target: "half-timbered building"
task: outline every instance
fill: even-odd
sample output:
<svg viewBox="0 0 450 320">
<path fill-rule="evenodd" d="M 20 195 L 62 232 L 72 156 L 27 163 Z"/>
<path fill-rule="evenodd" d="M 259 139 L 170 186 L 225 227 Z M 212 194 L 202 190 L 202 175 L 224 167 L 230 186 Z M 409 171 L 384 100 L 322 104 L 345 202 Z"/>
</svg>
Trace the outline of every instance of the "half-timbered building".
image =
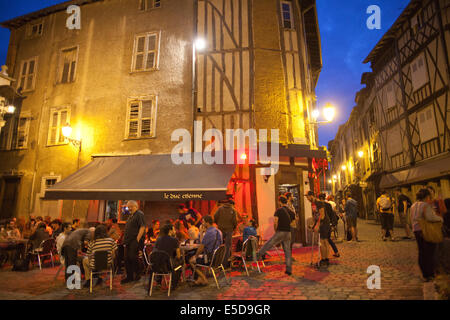
<svg viewBox="0 0 450 320">
<path fill-rule="evenodd" d="M 301 221 L 296 241 L 306 241 L 305 221 L 312 213 L 302 194 L 314 183 L 308 174 L 314 158 L 326 158 L 326 152 L 318 147 L 317 128 L 310 124 L 311 112 L 315 105 L 315 89 L 322 65 L 320 39 L 315 0 L 74 0 L 1 23 L 11 31 L 7 65 L 25 99 L 2 133 L 0 145 L 1 203 L 9 192 L 5 177 L 15 177 L 17 191 L 8 210 L 0 209 L 2 217 L 37 215 L 68 218 L 77 217 L 87 221 L 102 220 L 116 215 L 121 219 L 126 217 L 121 207 L 123 200 L 134 198 L 139 200 L 148 220 L 178 218 L 177 203 L 193 199 L 191 203 L 204 214 L 211 213 L 217 204 L 219 191 L 233 194 L 237 210 L 259 220 L 263 237 L 268 238 L 273 231 L 272 217 L 277 205 L 276 198 L 282 192 L 293 191 Z M 184 176 L 175 166 L 159 164 L 177 143 L 170 140 L 175 129 L 186 129 L 193 137 L 196 132 L 195 121 L 201 121 L 201 134 L 210 129 L 217 129 L 225 135 L 227 129 L 279 129 L 280 170 L 273 176 L 261 175 L 259 165 L 237 165 L 222 187 L 218 183 L 228 171 L 224 170 L 205 178 L 198 166 Z M 80 6 L 81 29 L 68 29 L 65 24 L 69 16 L 65 9 L 71 4 Z M 62 130 L 68 123 L 73 128 L 72 141 L 65 138 Z M 153 182 L 133 182 L 127 187 L 122 185 L 131 176 Z M 145 169 L 153 172 L 134 173 Z"/>
<path fill-rule="evenodd" d="M 433 185 L 438 197 L 450 197 L 449 177 L 450 173 L 450 123 L 449 90 L 450 2 L 445 0 L 414 1 L 413 0 L 366 58 L 363 63 L 371 63 L 372 72 L 364 74 L 361 82 L 367 86 L 357 96 L 357 110 L 359 114 L 358 121 L 349 120 L 345 127 L 356 127 L 357 134 L 353 141 L 360 143 L 353 152 L 354 160 L 347 164 L 338 156 L 333 164 L 334 175 L 343 174 L 343 164 L 347 167 L 354 165 L 360 166 L 360 173 L 346 184 L 362 186 L 367 214 L 374 212 L 375 204 L 374 200 L 381 190 L 401 187 L 413 200 L 417 190 L 426 185 Z M 349 143 L 345 138 L 333 142 L 336 151 L 342 143 Z M 346 185 L 336 183 L 336 190 L 343 190 Z M 359 151 L 363 157 L 357 156 Z"/>
</svg>

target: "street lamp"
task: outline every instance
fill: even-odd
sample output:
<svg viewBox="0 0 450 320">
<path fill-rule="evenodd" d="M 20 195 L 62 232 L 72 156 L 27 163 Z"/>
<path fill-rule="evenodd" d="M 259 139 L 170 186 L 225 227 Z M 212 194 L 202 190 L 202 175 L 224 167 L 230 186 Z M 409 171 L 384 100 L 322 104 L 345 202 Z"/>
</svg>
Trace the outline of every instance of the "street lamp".
<svg viewBox="0 0 450 320">
<path fill-rule="evenodd" d="M 67 123 L 62 129 L 62 133 L 65 138 L 75 146 L 78 146 L 79 148 L 79 152 L 81 152 L 82 143 L 81 139 L 79 140 L 71 138 L 72 132 L 73 130 L 71 126 Z"/>
<path fill-rule="evenodd" d="M 320 115 L 320 111 L 317 109 L 313 110 L 311 114 L 312 118 L 315 120 L 310 123 L 318 125 L 325 124 L 327 124 L 332 122 L 336 114 L 335 107 L 333 106 L 329 103 L 328 102 L 323 110 L 323 115 L 325 119 L 325 121 L 317 121 Z"/>
<path fill-rule="evenodd" d="M 344 165 L 342 165 L 341 169 L 344 171 L 348 168 Z"/>
<path fill-rule="evenodd" d="M 358 154 L 359 158 L 363 158 L 364 154 L 364 153 L 361 149 L 359 152 L 358 150 Z"/>
<path fill-rule="evenodd" d="M 197 38 L 194 43 L 195 47 L 195 49 L 199 51 L 203 51 L 206 47 L 206 40 L 202 38 Z"/>
</svg>

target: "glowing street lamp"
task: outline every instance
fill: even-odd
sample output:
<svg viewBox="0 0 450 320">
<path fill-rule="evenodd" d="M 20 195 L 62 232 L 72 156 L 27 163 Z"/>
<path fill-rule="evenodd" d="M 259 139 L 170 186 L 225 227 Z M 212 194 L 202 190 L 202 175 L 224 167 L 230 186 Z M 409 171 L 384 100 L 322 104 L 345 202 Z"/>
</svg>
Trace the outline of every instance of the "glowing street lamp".
<svg viewBox="0 0 450 320">
<path fill-rule="evenodd" d="M 358 154 L 359 158 L 363 158 L 364 154 L 364 153 L 361 149 L 359 152 L 358 150 Z"/>
<path fill-rule="evenodd" d="M 312 116 L 314 120 L 317 120 L 320 114 L 319 110 L 316 109 L 312 111 Z"/>
<path fill-rule="evenodd" d="M 341 169 L 344 171 L 348 168 L 344 165 L 342 165 Z"/>
<path fill-rule="evenodd" d="M 335 181 L 337 179 L 337 175 L 333 175 L 334 176 L 332 177 Z"/>
<path fill-rule="evenodd" d="M 82 143 L 81 139 L 79 140 L 71 138 L 72 132 L 73 130 L 71 126 L 67 123 L 62 129 L 62 133 L 65 138 L 75 146 L 78 146 L 79 148 L 79 152 L 81 152 L 81 149 Z"/>
<path fill-rule="evenodd" d="M 203 51 L 206 48 L 207 44 L 205 39 L 201 38 L 197 38 L 194 43 L 195 47 L 195 49 L 199 51 Z"/>
<path fill-rule="evenodd" d="M 325 119 L 329 122 L 333 121 L 336 112 L 334 107 L 330 104 L 328 103 L 324 109 L 323 111 Z"/>
<path fill-rule="evenodd" d="M 10 105 L 8 106 L 7 107 L 6 112 L 10 114 L 14 114 L 15 110 L 16 110 L 15 106 L 11 105 Z"/>
</svg>

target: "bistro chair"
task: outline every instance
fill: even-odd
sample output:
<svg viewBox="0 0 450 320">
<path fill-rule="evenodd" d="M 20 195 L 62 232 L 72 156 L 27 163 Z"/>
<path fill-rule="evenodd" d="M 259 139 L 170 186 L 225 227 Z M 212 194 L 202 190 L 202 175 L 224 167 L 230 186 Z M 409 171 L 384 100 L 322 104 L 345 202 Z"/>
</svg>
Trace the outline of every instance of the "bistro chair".
<svg viewBox="0 0 450 320">
<path fill-rule="evenodd" d="M 262 259 L 258 260 L 256 257 L 257 250 L 258 246 L 258 240 L 255 236 L 250 236 L 243 244 L 241 252 L 235 252 L 233 253 L 233 257 L 234 257 L 241 260 L 243 265 L 244 265 L 247 276 L 249 276 L 249 274 L 247 266 L 247 260 L 246 260 L 248 256 L 251 256 L 251 262 L 250 262 L 253 269 L 253 262 L 256 262 L 257 268 L 259 273 L 261 273 L 261 270 L 259 266 L 259 262 L 261 262 L 264 267 L 265 267 L 264 263 Z"/>
<path fill-rule="evenodd" d="M 212 272 L 214 278 L 216 283 L 217 288 L 220 289 L 218 281 L 216 275 L 216 271 L 220 272 L 221 269 L 223 271 L 226 282 L 228 283 L 228 280 L 226 276 L 225 268 L 223 267 L 223 263 L 226 251 L 226 248 L 224 244 L 222 244 L 215 250 L 212 256 L 211 261 L 209 265 L 196 264 L 193 272 L 195 275 L 195 269 L 198 267 L 207 269 Z"/>
<path fill-rule="evenodd" d="M 149 244 L 145 245 L 142 251 L 143 255 L 143 259 L 146 267 L 145 270 L 145 274 L 147 274 L 149 272 L 150 268 L 150 256 L 152 252 L 153 248 L 153 245 Z"/>
<path fill-rule="evenodd" d="M 167 284 L 166 276 L 169 276 L 168 291 L 168 296 L 170 296 L 171 287 L 172 283 L 172 272 L 178 270 L 181 266 L 176 268 L 175 270 L 173 269 L 173 265 L 170 257 L 165 251 L 154 250 L 151 254 L 149 259 L 152 273 L 150 285 L 149 290 L 149 296 L 153 295 L 152 294 L 153 286 L 155 280 L 155 276 L 162 276 L 166 284 Z"/>
<path fill-rule="evenodd" d="M 110 277 L 110 291 L 112 291 L 113 275 L 113 266 L 112 264 L 108 264 L 108 256 L 110 252 L 105 250 L 101 250 L 103 251 L 95 251 L 94 254 L 94 269 L 90 269 L 90 293 L 92 293 L 93 275 L 96 274 L 104 274 L 109 273 Z"/>
<path fill-rule="evenodd" d="M 53 254 L 54 249 L 56 245 L 55 239 L 51 238 L 48 239 L 44 240 L 43 240 L 38 248 L 34 249 L 31 253 L 33 255 L 37 256 L 40 270 L 42 270 L 41 262 L 41 258 L 44 257 L 50 256 L 52 264 L 52 267 L 54 267 Z"/>
</svg>

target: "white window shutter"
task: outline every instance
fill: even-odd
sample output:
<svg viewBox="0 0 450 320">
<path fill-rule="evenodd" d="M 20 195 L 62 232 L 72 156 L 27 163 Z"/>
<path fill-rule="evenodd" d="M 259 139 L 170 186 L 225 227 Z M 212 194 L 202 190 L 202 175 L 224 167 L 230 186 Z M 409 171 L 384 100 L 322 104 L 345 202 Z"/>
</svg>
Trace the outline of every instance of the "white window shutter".
<svg viewBox="0 0 450 320">
<path fill-rule="evenodd" d="M 140 103 L 142 104 L 141 115 L 141 136 L 145 136 L 147 137 L 152 135 L 152 104 L 153 106 L 152 100 L 144 100 Z"/>
<path fill-rule="evenodd" d="M 133 102 L 130 104 L 129 113 L 128 134 L 128 138 L 138 138 L 139 136 L 139 103 L 137 102 Z"/>
</svg>

